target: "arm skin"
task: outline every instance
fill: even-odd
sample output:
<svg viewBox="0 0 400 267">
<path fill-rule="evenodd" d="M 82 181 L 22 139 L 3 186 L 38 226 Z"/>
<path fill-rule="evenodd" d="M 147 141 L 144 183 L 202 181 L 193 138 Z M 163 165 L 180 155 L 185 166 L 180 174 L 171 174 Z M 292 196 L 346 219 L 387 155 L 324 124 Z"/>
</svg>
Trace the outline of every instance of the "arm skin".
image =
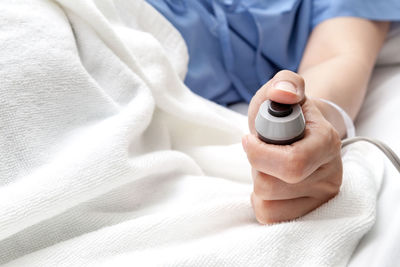
<svg viewBox="0 0 400 267">
<path fill-rule="evenodd" d="M 354 120 L 358 113 L 363 102 L 370 76 L 377 56 L 382 46 L 389 28 L 389 23 L 385 22 L 375 22 L 357 18 L 344 17 L 327 20 L 316 27 L 313 31 L 310 37 L 301 62 L 298 73 L 305 79 L 306 87 L 306 94 L 314 98 L 321 98 L 329 100 L 335 103 L 344 109 L 350 116 Z M 328 121 L 336 128 L 342 138 L 345 134 L 346 129 L 340 114 L 329 105 L 320 101 L 315 101 L 315 103 Z"/>
</svg>

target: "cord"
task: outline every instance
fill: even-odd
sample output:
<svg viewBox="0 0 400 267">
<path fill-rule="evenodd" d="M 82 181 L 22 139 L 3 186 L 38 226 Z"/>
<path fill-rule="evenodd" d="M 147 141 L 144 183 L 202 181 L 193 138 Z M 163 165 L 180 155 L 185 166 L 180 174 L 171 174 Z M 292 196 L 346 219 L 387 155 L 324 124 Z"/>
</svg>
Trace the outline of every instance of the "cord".
<svg viewBox="0 0 400 267">
<path fill-rule="evenodd" d="M 354 124 L 352 120 L 348 114 L 341 107 L 334 103 L 330 101 L 325 99 L 319 98 L 319 100 L 328 104 L 335 108 L 342 116 L 346 127 L 347 133 L 347 139 L 342 141 L 342 148 L 350 144 L 360 141 L 365 141 L 375 145 L 377 147 L 384 153 L 400 173 L 400 159 L 389 146 L 379 140 L 366 137 L 355 137 L 355 129 Z"/>
<path fill-rule="evenodd" d="M 396 168 L 400 174 L 400 159 L 390 147 L 384 143 L 378 140 L 366 137 L 351 137 L 353 138 L 349 138 L 342 141 L 342 147 L 344 147 L 348 145 L 359 141 L 363 141 L 368 142 L 375 145 L 377 147 L 384 153 Z"/>
</svg>

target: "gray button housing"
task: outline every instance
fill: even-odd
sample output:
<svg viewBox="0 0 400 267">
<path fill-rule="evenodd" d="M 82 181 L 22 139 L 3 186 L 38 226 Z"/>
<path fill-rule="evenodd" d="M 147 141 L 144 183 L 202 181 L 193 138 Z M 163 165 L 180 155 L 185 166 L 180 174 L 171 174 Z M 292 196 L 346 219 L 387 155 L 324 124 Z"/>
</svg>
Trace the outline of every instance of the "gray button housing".
<svg viewBox="0 0 400 267">
<path fill-rule="evenodd" d="M 289 115 L 285 116 L 278 117 L 270 114 L 269 110 L 271 106 L 271 100 L 266 100 L 260 107 L 255 122 L 255 127 L 260 139 L 268 143 L 282 145 L 287 145 L 299 140 L 304 137 L 305 127 L 305 120 L 301 108 L 300 104 L 292 105 L 292 111 Z"/>
</svg>

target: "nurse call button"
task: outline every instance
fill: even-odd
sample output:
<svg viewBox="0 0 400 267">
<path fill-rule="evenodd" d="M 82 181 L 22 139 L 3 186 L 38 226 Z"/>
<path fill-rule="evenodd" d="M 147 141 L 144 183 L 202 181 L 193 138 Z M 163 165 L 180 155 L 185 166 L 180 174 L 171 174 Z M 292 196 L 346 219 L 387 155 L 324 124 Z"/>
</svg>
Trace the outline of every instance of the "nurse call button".
<svg viewBox="0 0 400 267">
<path fill-rule="evenodd" d="M 271 101 L 269 105 L 268 106 L 268 113 L 276 117 L 285 117 L 290 115 L 293 111 L 292 105 L 287 104 L 283 104 Z"/>
<path fill-rule="evenodd" d="M 260 139 L 267 143 L 278 145 L 288 145 L 304 137 L 305 129 L 305 121 L 300 104 L 290 105 L 282 104 L 266 100 L 261 105 L 255 120 L 255 128 Z"/>
</svg>

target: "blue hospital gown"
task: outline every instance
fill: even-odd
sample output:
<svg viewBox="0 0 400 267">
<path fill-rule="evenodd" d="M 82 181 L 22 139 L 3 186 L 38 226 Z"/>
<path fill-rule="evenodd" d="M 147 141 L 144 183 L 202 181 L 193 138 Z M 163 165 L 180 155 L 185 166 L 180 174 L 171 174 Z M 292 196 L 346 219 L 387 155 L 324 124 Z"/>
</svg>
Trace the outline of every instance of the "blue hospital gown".
<svg viewBox="0 0 400 267">
<path fill-rule="evenodd" d="M 308 38 L 313 28 L 321 22 L 330 18 L 345 16 L 360 17 L 373 20 L 400 21 L 400 0 L 146 0 L 161 13 L 179 30 L 187 45 L 190 58 L 185 84 L 194 92 L 206 98 L 223 105 L 244 101 L 249 102 L 255 92 L 277 72 L 282 69 L 297 70 Z"/>
</svg>

